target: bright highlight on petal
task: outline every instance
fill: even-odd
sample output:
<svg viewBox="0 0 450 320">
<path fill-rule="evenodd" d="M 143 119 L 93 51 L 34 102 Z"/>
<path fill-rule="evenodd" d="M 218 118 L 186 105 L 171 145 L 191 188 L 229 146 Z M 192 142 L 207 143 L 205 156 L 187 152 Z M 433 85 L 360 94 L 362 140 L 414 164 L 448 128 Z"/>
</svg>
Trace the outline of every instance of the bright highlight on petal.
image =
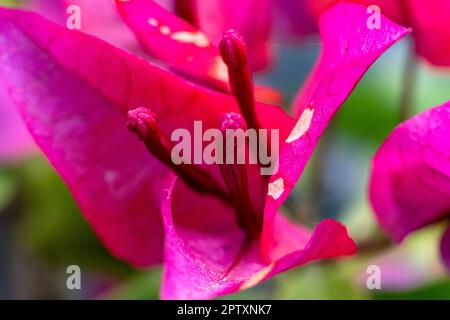
<svg viewBox="0 0 450 320">
<path fill-rule="evenodd" d="M 270 196 L 274 199 L 276 200 L 277 199 L 283 194 L 284 190 L 284 180 L 283 178 L 279 178 L 274 181 L 268 184 L 268 196 Z"/>
<path fill-rule="evenodd" d="M 314 109 L 306 108 L 303 112 L 291 133 L 287 139 L 286 138 L 286 143 L 290 143 L 300 138 L 308 131 L 312 121 L 314 114 Z"/>
<path fill-rule="evenodd" d="M 193 44 L 199 47 L 206 47 L 210 45 L 210 43 L 206 35 L 201 32 L 199 32 L 177 31 L 179 32 L 172 33 L 171 38 L 178 41 L 190 44 Z"/>
</svg>

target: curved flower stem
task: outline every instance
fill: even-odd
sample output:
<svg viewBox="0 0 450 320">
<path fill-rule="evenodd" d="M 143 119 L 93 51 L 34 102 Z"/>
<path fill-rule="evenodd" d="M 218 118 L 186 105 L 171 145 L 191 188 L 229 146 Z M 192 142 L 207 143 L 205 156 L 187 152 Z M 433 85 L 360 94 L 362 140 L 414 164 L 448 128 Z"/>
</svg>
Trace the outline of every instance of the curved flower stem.
<svg viewBox="0 0 450 320">
<path fill-rule="evenodd" d="M 404 68 L 402 88 L 400 101 L 399 114 L 399 122 L 402 122 L 409 118 L 413 114 L 414 108 L 414 96 L 417 83 L 418 75 L 418 62 L 416 56 L 415 50 L 410 49 L 406 60 L 406 64 Z"/>
</svg>

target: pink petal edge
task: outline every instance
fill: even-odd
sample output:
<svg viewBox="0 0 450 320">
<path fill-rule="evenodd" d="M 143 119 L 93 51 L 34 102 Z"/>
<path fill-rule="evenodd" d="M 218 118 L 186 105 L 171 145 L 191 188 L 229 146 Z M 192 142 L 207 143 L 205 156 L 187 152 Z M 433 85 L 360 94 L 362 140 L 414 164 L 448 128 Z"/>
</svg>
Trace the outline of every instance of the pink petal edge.
<svg viewBox="0 0 450 320">
<path fill-rule="evenodd" d="M 356 247 L 343 225 L 331 219 L 327 219 L 318 224 L 312 232 L 303 227 L 294 225 L 281 215 L 277 213 L 275 232 L 280 241 L 277 250 L 277 258 L 267 263 L 263 260 L 258 240 L 244 246 L 245 235 L 234 220 L 233 208 L 224 206 L 220 201 L 198 194 L 198 202 L 204 202 L 193 208 L 178 199 L 185 196 L 191 203 L 196 204 L 194 196 L 177 179 L 168 191 L 162 207 L 163 218 L 166 234 L 164 260 L 165 262 L 161 298 L 166 299 L 209 299 L 249 288 L 286 270 L 317 260 L 352 254 L 356 251 Z M 217 222 L 218 216 L 223 220 Z"/>
<path fill-rule="evenodd" d="M 385 231 L 396 241 L 400 241 L 411 232 L 450 215 L 450 101 L 441 106 L 431 109 L 404 122 L 395 129 L 380 148 L 372 161 L 372 170 L 369 190 L 371 202 L 379 222 Z"/>
</svg>

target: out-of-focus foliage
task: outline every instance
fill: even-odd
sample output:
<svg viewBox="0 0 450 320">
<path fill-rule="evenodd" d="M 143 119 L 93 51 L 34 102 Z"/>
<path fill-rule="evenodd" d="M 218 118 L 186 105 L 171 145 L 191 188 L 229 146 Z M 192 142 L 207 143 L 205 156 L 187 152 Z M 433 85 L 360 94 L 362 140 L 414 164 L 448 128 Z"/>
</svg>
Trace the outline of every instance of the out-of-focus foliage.
<svg viewBox="0 0 450 320">
<path fill-rule="evenodd" d="M 356 261 L 341 261 L 324 263 L 315 265 L 311 265 L 302 269 L 295 270 L 280 277 L 276 290 L 276 299 L 298 299 L 299 296 L 306 300 L 315 299 L 364 299 L 366 297 L 363 291 L 358 289 L 357 285 L 355 284 L 354 277 L 357 264 Z"/>
<path fill-rule="evenodd" d="M 42 157 L 36 157 L 26 161 L 21 170 L 21 202 L 23 206 L 22 235 L 30 247 L 49 262 L 64 266 L 74 264 L 89 268 L 123 274 L 129 272 L 130 268 L 111 256 L 101 244 L 84 219 L 65 185 L 47 162 Z"/>
<path fill-rule="evenodd" d="M 17 187 L 17 183 L 16 182 L 14 173 L 12 170 L 4 168 L 0 168 L 0 212 L 6 207 L 13 197 Z"/>
<path fill-rule="evenodd" d="M 385 291 L 375 292 L 372 294 L 372 298 L 378 300 L 388 300 L 392 299 L 399 300 L 405 299 L 410 300 L 436 300 L 434 299 L 442 300 L 446 300 L 450 299 L 450 280 L 442 280 L 431 283 L 419 288 L 408 291 L 401 291 L 397 292 L 393 291 Z"/>
<path fill-rule="evenodd" d="M 21 4 L 22 2 L 23 1 L 13 0 L 0 0 L 0 5 L 5 6 L 16 6 Z"/>
</svg>

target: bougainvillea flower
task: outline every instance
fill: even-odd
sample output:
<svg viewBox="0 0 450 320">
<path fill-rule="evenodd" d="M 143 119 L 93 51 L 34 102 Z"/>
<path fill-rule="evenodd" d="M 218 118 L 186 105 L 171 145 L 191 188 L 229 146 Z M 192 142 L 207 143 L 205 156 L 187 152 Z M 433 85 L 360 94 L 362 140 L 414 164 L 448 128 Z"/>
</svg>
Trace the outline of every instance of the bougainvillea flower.
<svg viewBox="0 0 450 320">
<path fill-rule="evenodd" d="M 432 0 L 428 1 L 416 0 L 345 0 L 348 2 L 360 3 L 368 6 L 373 5 L 378 5 L 383 14 L 401 25 L 407 26 L 412 28 L 415 42 L 415 49 L 418 54 L 423 57 L 432 64 L 439 66 L 450 66 L 450 30 L 448 23 L 450 16 L 450 2 L 447 0 Z M 327 8 L 341 0 L 310 0 L 310 10 L 317 12 L 321 12 Z"/>
<path fill-rule="evenodd" d="M 439 107 L 429 110 L 410 119 L 399 125 L 391 134 L 377 153 L 373 160 L 372 172 L 370 186 L 370 198 L 377 217 L 382 227 L 394 240 L 399 241 L 412 232 L 416 230 L 439 220 L 447 220 L 450 216 L 450 102 Z M 441 254 L 446 265 L 450 270 L 450 227 L 443 235 L 441 243 Z"/>
<path fill-rule="evenodd" d="M 327 124 L 371 64 L 390 46 L 409 31 L 383 18 L 383 29 L 367 30 L 365 7 L 343 4 L 332 8 L 320 18 L 324 52 L 298 103 L 301 116 L 296 121 L 284 113 L 279 107 L 254 102 L 253 85 L 243 39 L 234 31 L 227 32 L 221 42 L 220 52 L 227 66 L 232 96 L 197 84 L 91 36 L 62 28 L 32 13 L 0 9 L 0 75 L 32 134 L 50 161 L 68 185 L 86 218 L 112 253 L 136 266 L 147 266 L 164 261 L 163 298 L 210 298 L 250 287 L 280 272 L 316 260 L 355 253 L 355 246 L 344 226 L 330 218 L 318 224 L 313 231 L 292 222 L 279 213 L 279 208 L 295 185 Z M 268 178 L 260 175 L 258 165 L 175 165 L 170 158 L 171 142 L 168 137 L 175 129 L 183 128 L 192 132 L 196 120 L 201 120 L 203 128 L 255 127 L 279 130 L 280 141 L 268 141 L 280 144 L 279 171 Z M 186 34 L 192 39 L 192 30 L 172 30 L 184 34 L 173 38 L 172 31 L 164 36 L 181 44 L 162 45 L 160 51 L 175 51 L 186 45 Z M 158 26 L 175 18 L 167 16 L 161 16 Z M 194 41 L 195 50 L 210 50 Z M 155 41 L 165 42 L 164 38 L 155 36 Z"/>
</svg>

